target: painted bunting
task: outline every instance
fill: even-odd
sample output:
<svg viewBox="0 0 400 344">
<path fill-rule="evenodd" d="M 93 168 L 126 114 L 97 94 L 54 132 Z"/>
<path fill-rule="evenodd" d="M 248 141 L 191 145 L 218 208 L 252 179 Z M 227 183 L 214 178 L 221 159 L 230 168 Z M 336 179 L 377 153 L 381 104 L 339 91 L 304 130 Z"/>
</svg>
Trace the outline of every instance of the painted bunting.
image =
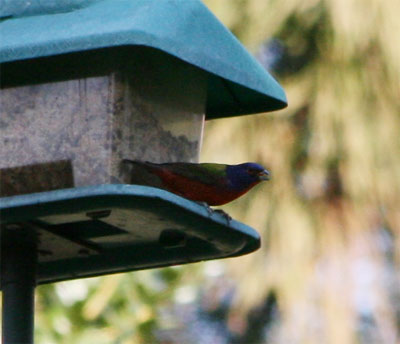
<svg viewBox="0 0 400 344">
<path fill-rule="evenodd" d="M 124 159 L 123 162 L 131 164 L 133 166 L 131 183 L 136 184 L 141 184 L 153 186 L 165 189 L 188 199 L 199 202 L 204 202 L 210 205 L 223 205 L 241 196 L 261 181 L 269 180 L 270 176 L 269 172 L 259 164 L 253 163 L 244 163 L 236 165 L 232 165 L 209 163 L 165 163 L 160 164 Z"/>
</svg>

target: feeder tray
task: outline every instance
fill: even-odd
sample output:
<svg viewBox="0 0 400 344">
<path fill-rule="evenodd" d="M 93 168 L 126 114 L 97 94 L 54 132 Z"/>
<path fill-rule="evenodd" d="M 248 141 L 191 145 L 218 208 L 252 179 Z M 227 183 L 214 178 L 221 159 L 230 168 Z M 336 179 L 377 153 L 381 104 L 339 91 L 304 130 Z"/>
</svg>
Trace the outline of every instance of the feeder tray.
<svg viewBox="0 0 400 344">
<path fill-rule="evenodd" d="M 150 187 L 133 185 L 101 185 L 0 198 L 0 204 L 2 232 L 25 230 L 31 231 L 37 239 L 37 257 L 38 261 L 36 279 L 39 284 L 126 271 L 146 269 L 179 264 L 191 263 L 205 260 L 238 256 L 255 251 L 260 245 L 259 235 L 253 229 L 211 209 L 163 190 Z"/>
</svg>

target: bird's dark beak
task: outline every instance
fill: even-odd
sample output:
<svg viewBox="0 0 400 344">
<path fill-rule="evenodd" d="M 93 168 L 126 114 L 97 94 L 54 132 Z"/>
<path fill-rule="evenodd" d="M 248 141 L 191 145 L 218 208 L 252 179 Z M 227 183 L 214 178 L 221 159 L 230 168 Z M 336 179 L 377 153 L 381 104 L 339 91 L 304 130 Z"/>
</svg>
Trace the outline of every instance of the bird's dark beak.
<svg viewBox="0 0 400 344">
<path fill-rule="evenodd" d="M 270 180 L 270 175 L 269 171 L 265 170 L 264 170 L 258 174 L 259 180 L 261 181 L 265 181 Z"/>
</svg>

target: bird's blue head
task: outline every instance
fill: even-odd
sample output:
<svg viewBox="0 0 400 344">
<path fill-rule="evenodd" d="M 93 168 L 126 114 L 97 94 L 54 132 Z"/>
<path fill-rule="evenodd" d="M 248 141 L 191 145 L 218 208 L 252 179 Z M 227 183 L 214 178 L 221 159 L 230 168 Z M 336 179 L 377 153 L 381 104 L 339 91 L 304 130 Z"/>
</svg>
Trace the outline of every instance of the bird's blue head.
<svg viewBox="0 0 400 344">
<path fill-rule="evenodd" d="M 228 165 L 226 172 L 227 176 L 230 181 L 232 187 L 236 190 L 240 190 L 245 189 L 254 185 L 262 181 L 270 179 L 270 173 L 262 166 L 256 163 L 244 163 L 237 165 Z"/>
</svg>

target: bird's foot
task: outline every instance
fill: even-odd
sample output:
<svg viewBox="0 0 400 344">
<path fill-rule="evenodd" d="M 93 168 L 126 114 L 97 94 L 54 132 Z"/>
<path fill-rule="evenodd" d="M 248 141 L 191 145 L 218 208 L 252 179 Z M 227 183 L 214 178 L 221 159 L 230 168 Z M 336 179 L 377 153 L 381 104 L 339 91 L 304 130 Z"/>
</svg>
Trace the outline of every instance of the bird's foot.
<svg viewBox="0 0 400 344">
<path fill-rule="evenodd" d="M 200 202 L 196 201 L 196 203 L 206 208 L 206 209 L 210 216 L 211 215 L 212 215 L 214 211 L 214 209 L 213 209 L 205 202 Z"/>
<path fill-rule="evenodd" d="M 224 210 L 220 209 L 214 209 L 209 206 L 206 202 L 195 202 L 205 207 L 210 216 L 211 215 L 215 213 L 219 213 L 220 214 L 226 219 L 228 223 L 232 220 L 232 217 L 227 213 Z"/>
<path fill-rule="evenodd" d="M 221 209 L 213 209 L 213 212 L 221 214 L 228 222 L 229 223 L 232 219 L 232 217 L 227 213 L 223 210 Z"/>
</svg>

